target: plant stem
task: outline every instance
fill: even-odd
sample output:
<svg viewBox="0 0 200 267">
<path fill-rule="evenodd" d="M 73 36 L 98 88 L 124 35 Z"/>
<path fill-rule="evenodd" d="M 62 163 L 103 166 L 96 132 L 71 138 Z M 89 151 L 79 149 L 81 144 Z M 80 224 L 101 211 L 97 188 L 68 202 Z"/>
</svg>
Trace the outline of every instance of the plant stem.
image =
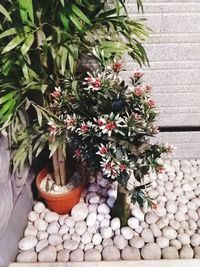
<svg viewBox="0 0 200 267">
<path fill-rule="evenodd" d="M 58 148 L 58 161 L 60 174 L 60 178 L 61 184 L 62 186 L 66 184 L 67 180 L 66 182 L 67 178 L 66 180 L 66 164 L 62 149 Z"/>
<path fill-rule="evenodd" d="M 123 186 L 119 184 L 118 187 L 117 194 L 117 198 L 111 212 L 112 217 L 119 217 L 121 224 L 121 226 L 125 226 L 127 223 L 127 221 L 130 216 L 130 208 L 128 204 L 127 203 L 127 193 L 125 191 Z"/>
<path fill-rule="evenodd" d="M 58 150 L 56 150 L 52 157 L 53 159 L 53 164 L 54 174 L 54 178 L 56 185 L 60 186 L 59 185 L 61 184 L 60 173 L 59 169 L 58 154 Z"/>
</svg>

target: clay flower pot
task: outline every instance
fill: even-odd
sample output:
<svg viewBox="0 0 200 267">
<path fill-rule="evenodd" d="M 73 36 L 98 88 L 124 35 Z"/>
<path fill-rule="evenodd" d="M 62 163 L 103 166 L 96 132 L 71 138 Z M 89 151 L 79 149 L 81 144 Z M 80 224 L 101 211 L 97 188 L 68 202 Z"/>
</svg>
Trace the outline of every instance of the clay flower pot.
<svg viewBox="0 0 200 267">
<path fill-rule="evenodd" d="M 74 206 L 79 202 L 81 194 L 83 190 L 84 186 L 84 184 L 83 184 L 68 192 L 60 194 L 52 194 L 47 192 L 43 190 L 40 186 L 42 179 L 44 179 L 48 173 L 48 168 L 43 168 L 39 173 L 36 178 L 36 185 L 39 192 L 41 196 L 45 201 L 48 206 L 49 209 L 61 215 L 69 213 Z"/>
</svg>

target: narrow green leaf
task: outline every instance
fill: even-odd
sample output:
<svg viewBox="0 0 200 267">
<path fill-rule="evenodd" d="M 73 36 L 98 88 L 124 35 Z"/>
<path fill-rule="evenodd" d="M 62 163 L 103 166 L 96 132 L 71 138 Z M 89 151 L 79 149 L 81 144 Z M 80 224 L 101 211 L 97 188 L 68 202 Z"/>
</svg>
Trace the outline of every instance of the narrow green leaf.
<svg viewBox="0 0 200 267">
<path fill-rule="evenodd" d="M 72 13 L 71 14 L 70 12 L 69 17 L 72 22 L 80 32 L 84 32 L 83 31 L 82 25 L 77 17 Z"/>
<path fill-rule="evenodd" d="M 34 41 L 34 36 L 33 34 L 29 34 L 22 46 L 21 48 L 21 52 L 24 57 L 32 45 Z"/>
<path fill-rule="evenodd" d="M 20 8 L 20 12 L 22 20 L 22 21 L 27 22 L 29 22 L 29 19 L 30 18 L 32 23 L 33 21 L 34 23 L 33 7 L 33 5 L 32 0 L 18 0 Z M 29 17 L 28 19 L 28 15 Z"/>
<path fill-rule="evenodd" d="M 16 28 L 11 28 L 5 31 L 0 34 L 0 39 L 4 38 L 11 35 L 17 34 L 17 32 Z"/>
<path fill-rule="evenodd" d="M 64 47 L 63 46 L 61 57 L 61 74 L 64 75 L 66 67 L 66 65 L 68 54 L 68 50 Z"/>
<path fill-rule="evenodd" d="M 0 98 L 0 104 L 2 104 L 13 98 L 14 98 L 15 94 L 15 92 L 9 92 L 9 93 L 5 95 Z"/>
<path fill-rule="evenodd" d="M 37 115 L 38 122 L 40 127 L 42 126 L 42 115 L 41 111 L 37 108 L 35 106 L 35 108 Z"/>
<path fill-rule="evenodd" d="M 2 54 L 4 54 L 10 51 L 16 47 L 21 43 L 24 41 L 24 37 L 21 37 L 18 35 L 8 43 L 1 53 Z"/>
<path fill-rule="evenodd" d="M 61 3 L 64 8 L 65 5 L 65 1 L 64 0 L 60 0 Z"/>
<path fill-rule="evenodd" d="M 12 22 L 12 20 L 9 14 L 5 8 L 0 4 L 0 13 L 4 15 L 8 21 Z"/>
<path fill-rule="evenodd" d="M 77 5 L 73 4 L 71 6 L 73 13 L 83 21 L 88 24 L 91 25 L 92 25 L 92 24 L 88 17 L 79 9 Z"/>
</svg>

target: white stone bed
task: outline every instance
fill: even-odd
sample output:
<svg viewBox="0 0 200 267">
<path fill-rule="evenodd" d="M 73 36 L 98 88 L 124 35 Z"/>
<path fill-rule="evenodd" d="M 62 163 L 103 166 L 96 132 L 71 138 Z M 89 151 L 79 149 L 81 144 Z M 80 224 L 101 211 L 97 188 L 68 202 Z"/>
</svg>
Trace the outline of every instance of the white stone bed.
<svg viewBox="0 0 200 267">
<path fill-rule="evenodd" d="M 28 224 L 24 232 L 24 236 L 19 242 L 19 253 L 16 259 L 17 262 L 64 262 L 99 261 L 138 260 L 142 259 L 147 260 L 170 259 L 187 259 L 200 258 L 200 160 L 174 160 L 165 160 L 166 174 L 161 174 L 157 175 L 153 173 L 146 177 L 146 181 L 152 180 L 152 187 L 149 191 L 149 195 L 156 199 L 158 208 L 155 211 L 146 209 L 142 210 L 136 205 L 131 205 L 132 216 L 128 222 L 128 226 L 120 228 L 120 223 L 118 218 L 111 219 L 110 214 L 110 207 L 113 205 L 116 194 L 115 186 L 111 185 L 98 174 L 96 178 L 92 177 L 89 178 L 90 184 L 88 189 L 83 192 L 80 202 L 73 209 L 70 216 L 65 214 L 61 216 L 56 213 L 50 211 L 40 202 L 36 202 L 33 207 L 28 216 Z"/>
</svg>

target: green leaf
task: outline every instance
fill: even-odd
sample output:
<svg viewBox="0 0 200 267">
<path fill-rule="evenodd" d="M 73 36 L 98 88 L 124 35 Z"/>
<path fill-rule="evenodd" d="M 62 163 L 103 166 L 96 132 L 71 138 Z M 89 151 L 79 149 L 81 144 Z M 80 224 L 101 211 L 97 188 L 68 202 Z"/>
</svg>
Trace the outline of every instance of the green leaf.
<svg viewBox="0 0 200 267">
<path fill-rule="evenodd" d="M 69 31 L 69 21 L 66 17 L 64 13 L 64 12 L 61 11 L 59 15 L 62 23 L 66 30 Z"/>
<path fill-rule="evenodd" d="M 73 74 L 74 70 L 75 61 L 73 56 L 70 52 L 68 55 L 68 60 L 71 73 Z"/>
<path fill-rule="evenodd" d="M 21 16 L 23 22 L 29 22 L 29 19 L 30 18 L 32 23 L 33 21 L 34 23 L 33 7 L 33 5 L 32 0 L 18 0 L 20 8 L 20 12 Z M 28 19 L 28 15 L 29 17 Z"/>
<path fill-rule="evenodd" d="M 17 32 L 16 28 L 9 28 L 9 29 L 5 31 L 0 34 L 0 39 L 4 38 L 11 35 L 17 34 Z"/>
<path fill-rule="evenodd" d="M 44 94 L 48 86 L 47 84 L 42 84 L 41 90 L 43 94 Z"/>
<path fill-rule="evenodd" d="M 21 43 L 24 41 L 24 37 L 21 37 L 18 35 L 8 43 L 1 53 L 2 54 L 4 54 L 10 51 L 16 47 Z"/>
<path fill-rule="evenodd" d="M 21 52 L 24 57 L 32 45 L 34 41 L 34 36 L 33 34 L 29 34 L 27 38 L 26 38 L 24 43 L 23 44 L 21 48 Z"/>
<path fill-rule="evenodd" d="M 70 19 L 76 27 L 80 32 L 84 32 L 83 31 L 82 25 L 77 17 L 72 13 L 70 13 L 69 16 Z"/>
<path fill-rule="evenodd" d="M 61 3 L 64 8 L 65 5 L 65 1 L 64 0 L 60 0 Z"/>
<path fill-rule="evenodd" d="M 12 20 L 9 14 L 5 8 L 0 4 L 0 13 L 4 15 L 8 21 L 12 22 Z"/>
<path fill-rule="evenodd" d="M 68 50 L 64 47 L 63 46 L 61 57 L 61 74 L 64 75 L 66 67 L 67 58 L 68 54 Z"/>
<path fill-rule="evenodd" d="M 91 26 L 92 24 L 88 17 L 79 9 L 77 5 L 73 4 L 71 6 L 72 10 L 76 16 L 80 18 L 80 19 L 86 23 Z"/>
<path fill-rule="evenodd" d="M 35 107 L 36 113 L 37 113 L 37 117 L 39 125 L 40 126 L 42 126 L 42 114 L 40 110 L 41 109 L 39 109 Z"/>
<path fill-rule="evenodd" d="M 6 94 L 0 98 L 0 103 L 1 105 L 11 99 L 14 98 L 14 97 L 16 93 L 14 92 L 8 92 L 10 93 Z"/>
</svg>

